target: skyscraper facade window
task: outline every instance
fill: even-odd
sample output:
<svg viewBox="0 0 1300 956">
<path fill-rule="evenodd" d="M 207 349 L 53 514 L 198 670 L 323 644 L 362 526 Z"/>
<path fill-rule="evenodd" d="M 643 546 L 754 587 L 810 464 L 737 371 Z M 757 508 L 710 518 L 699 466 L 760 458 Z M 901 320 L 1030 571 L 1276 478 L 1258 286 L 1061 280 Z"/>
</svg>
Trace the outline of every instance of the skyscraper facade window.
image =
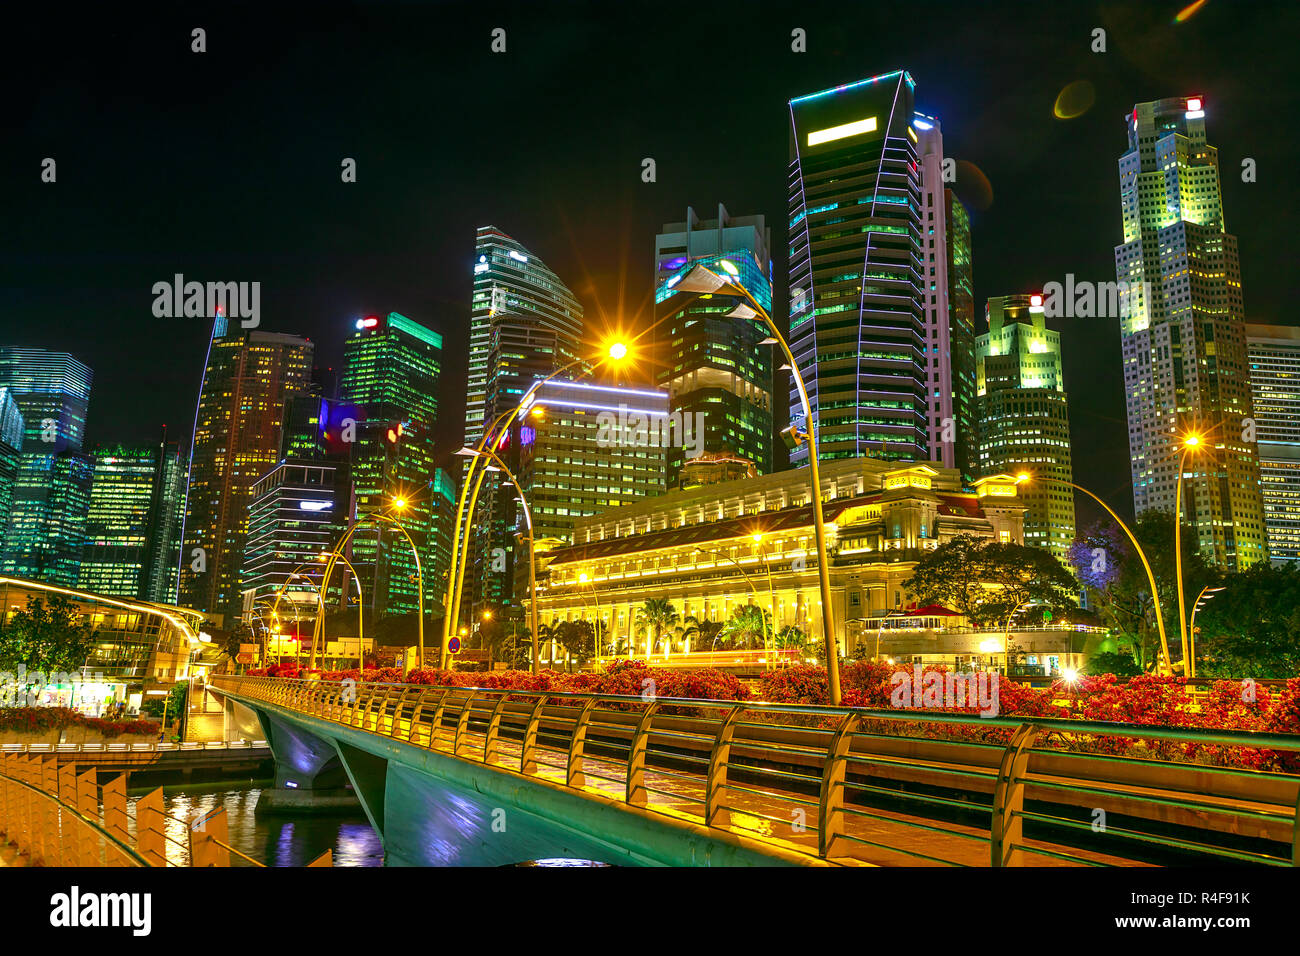
<svg viewBox="0 0 1300 956">
<path fill-rule="evenodd" d="M 164 439 L 154 446 L 113 446 L 97 450 L 93 456 L 93 480 L 86 523 L 86 541 L 82 552 L 77 587 L 83 591 L 167 603 L 172 601 L 179 547 L 181 467 L 177 445 Z"/>
<path fill-rule="evenodd" d="M 93 467 L 89 458 L 81 453 L 93 374 L 89 368 L 68 353 L 37 349 L 0 347 L 0 385 L 13 400 L 23 420 L 22 446 L 10 495 L 9 518 L 0 552 L 0 572 L 73 587 L 77 581 Z"/>
<path fill-rule="evenodd" d="M 437 468 L 438 387 L 441 375 L 443 340 L 442 335 L 401 314 L 394 312 L 361 318 L 345 343 L 345 360 L 340 389 L 342 402 L 364 408 L 365 422 L 357 424 L 355 441 L 351 443 L 351 477 L 356 515 L 387 512 L 396 517 L 424 556 L 438 537 L 430 533 L 437 513 L 432 504 Z M 376 614 L 405 614 L 417 611 L 419 597 L 416 561 L 404 536 L 390 525 L 364 523 L 350 539 L 353 564 L 373 568 L 372 599 Z M 425 572 L 424 599 L 426 610 L 439 608 L 442 597 Z M 407 504 L 396 509 L 398 499 Z"/>
</svg>

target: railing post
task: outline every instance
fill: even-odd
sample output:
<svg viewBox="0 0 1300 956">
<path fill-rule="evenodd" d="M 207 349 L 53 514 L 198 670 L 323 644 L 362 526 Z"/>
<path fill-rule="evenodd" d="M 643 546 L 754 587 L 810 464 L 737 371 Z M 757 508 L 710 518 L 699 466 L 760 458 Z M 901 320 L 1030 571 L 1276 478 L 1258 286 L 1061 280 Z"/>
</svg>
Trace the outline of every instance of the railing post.
<svg viewBox="0 0 1300 956">
<path fill-rule="evenodd" d="M 585 783 L 585 774 L 583 774 L 585 742 L 591 714 L 597 701 L 593 698 L 586 701 L 576 720 L 571 739 L 566 768 L 566 784 L 571 787 L 583 787 Z"/>
<path fill-rule="evenodd" d="M 626 777 L 625 802 L 637 806 L 646 806 L 648 801 L 648 792 L 645 787 L 644 780 L 646 757 L 649 735 L 654 715 L 658 708 L 658 701 L 652 701 L 644 708 L 637 725 L 629 749 Z"/>
<path fill-rule="evenodd" d="M 389 736 L 395 739 L 399 738 L 401 730 L 401 716 L 409 697 L 414 695 L 418 701 L 424 690 L 413 686 L 408 686 L 403 689 L 397 701 Z"/>
<path fill-rule="evenodd" d="M 416 742 L 417 729 L 419 725 L 419 720 L 424 708 L 425 701 L 432 691 L 432 688 L 426 686 L 421 689 L 416 701 L 410 720 L 408 731 L 406 738 L 407 742 L 412 743 Z"/>
<path fill-rule="evenodd" d="M 823 771 L 819 801 L 818 830 L 818 843 L 819 855 L 826 859 L 841 855 L 839 845 L 842 841 L 844 830 L 843 792 L 847 766 L 847 755 L 859 722 L 859 716 L 851 713 L 844 716 L 837 728 L 828 747 L 826 762 Z"/>
<path fill-rule="evenodd" d="M 737 704 L 730 709 L 721 723 L 711 752 L 705 790 L 705 822 L 707 826 L 724 825 L 728 822 L 723 816 L 724 812 L 723 799 L 727 782 L 727 768 L 736 719 L 745 708 L 744 704 Z"/>
<path fill-rule="evenodd" d="M 460 756 L 462 752 L 462 741 L 467 731 L 473 708 L 472 706 L 476 695 L 474 691 L 470 693 L 463 704 L 460 712 L 454 737 L 452 753 L 456 756 Z"/>
<path fill-rule="evenodd" d="M 59 793 L 57 763 L 57 758 L 50 756 L 41 759 L 38 785 L 52 799 L 41 801 L 43 822 L 42 843 L 42 856 L 47 866 L 52 862 L 56 866 L 63 865 L 61 854 L 62 841 L 60 831 L 61 818 L 57 802 Z"/>
<path fill-rule="evenodd" d="M 97 795 L 97 772 L 93 767 L 76 776 L 76 805 L 80 813 L 89 819 L 99 821 L 100 811 Z M 86 827 L 81 850 L 80 866 L 97 866 L 101 864 L 100 838 Z"/>
<path fill-rule="evenodd" d="M 446 700 L 450 693 L 449 689 L 443 691 L 439 697 L 430 721 L 429 739 L 426 745 L 428 749 L 435 749 L 441 729 L 441 725 L 445 709 Z"/>
<path fill-rule="evenodd" d="M 993 800 L 990 836 L 991 866 L 1002 867 L 1022 865 L 1022 854 L 1019 843 L 1022 836 L 1023 824 L 1024 779 L 1028 765 L 1029 751 L 1033 746 L 1038 730 L 1033 724 L 1022 724 L 1015 732 L 1001 759 Z"/>
<path fill-rule="evenodd" d="M 539 696 L 530 714 L 525 730 L 524 739 L 521 751 L 520 772 L 524 774 L 536 774 L 538 770 L 537 751 L 537 744 L 541 717 L 548 697 L 544 694 Z"/>
<path fill-rule="evenodd" d="M 496 764 L 498 757 L 498 737 L 503 708 L 509 696 L 509 693 L 503 693 L 492 713 L 484 742 L 483 760 L 484 764 Z"/>
<path fill-rule="evenodd" d="M 230 864 L 230 852 L 223 844 L 228 844 L 228 823 L 225 808 L 220 807 L 189 826 L 189 836 L 191 867 L 221 867 L 228 868 Z"/>
<path fill-rule="evenodd" d="M 150 866 L 166 867 L 165 842 L 164 801 L 162 787 L 138 799 L 136 806 L 137 849 Z"/>
<path fill-rule="evenodd" d="M 119 774 L 107 782 L 102 788 L 102 797 L 104 809 L 104 826 L 114 838 L 123 843 L 129 843 L 126 791 L 127 774 Z"/>
</svg>

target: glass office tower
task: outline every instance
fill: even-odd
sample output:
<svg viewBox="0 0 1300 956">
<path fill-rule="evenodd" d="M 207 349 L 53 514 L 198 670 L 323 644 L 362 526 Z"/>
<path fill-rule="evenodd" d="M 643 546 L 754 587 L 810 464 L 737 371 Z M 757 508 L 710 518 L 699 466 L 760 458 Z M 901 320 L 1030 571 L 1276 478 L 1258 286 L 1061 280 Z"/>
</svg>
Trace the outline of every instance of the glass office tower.
<svg viewBox="0 0 1300 956">
<path fill-rule="evenodd" d="M 663 326 L 656 326 L 654 364 L 655 384 L 669 393 L 669 412 L 682 429 L 701 433 L 692 445 L 703 454 L 742 458 L 753 463 L 759 475 L 773 471 L 773 349 L 759 344 L 769 333 L 760 321 L 727 317 L 736 304 L 731 298 L 712 296 L 695 300 Z M 656 318 L 668 315 L 678 304 L 671 282 L 701 264 L 726 275 L 718 261 L 725 259 L 740 273 L 741 281 L 770 314 L 772 306 L 770 232 L 762 216 L 732 217 L 720 203 L 715 220 L 700 220 L 693 208 L 687 208 L 685 222 L 666 224 L 655 240 Z M 676 487 L 687 456 L 683 442 L 673 440 L 665 450 L 669 485 Z"/>
<path fill-rule="evenodd" d="M 913 106 L 914 81 L 906 72 L 897 71 L 790 100 L 789 235 L 789 343 L 808 387 L 810 405 L 819 422 L 819 455 L 823 460 L 862 456 L 906 460 L 929 458 L 926 309 L 929 305 L 929 277 L 920 275 L 928 253 L 922 234 L 923 187 Z M 792 382 L 790 397 L 791 418 L 803 428 L 803 410 Z M 806 442 L 791 453 L 793 463 L 807 464 Z M 946 285 L 936 282 L 934 310 L 947 294 Z"/>
<path fill-rule="evenodd" d="M 22 446 L 10 493 L 9 520 L 0 549 L 0 572 L 72 587 L 77 583 L 93 467 L 89 458 L 81 453 L 93 374 L 89 368 L 68 353 L 36 349 L 0 347 L 0 385 L 13 400 L 23 420 Z"/>
<path fill-rule="evenodd" d="M 1067 397 L 1063 382 L 1059 333 L 1046 327 L 1041 295 L 1014 295 L 989 299 L 986 314 L 989 331 L 978 337 L 976 353 L 976 387 L 979 400 L 979 465 L 982 476 L 1015 475 L 1025 470 L 1066 482 L 1073 481 Z M 1018 490 L 1026 509 L 1024 520 L 1024 544 L 1047 549 L 1064 563 L 1075 538 L 1074 494 L 1071 488 L 1031 481 Z"/>
<path fill-rule="evenodd" d="M 358 423 L 351 453 L 351 480 L 356 514 L 387 512 L 397 517 L 429 566 L 446 559 L 426 560 L 430 549 L 440 538 L 431 530 L 440 513 L 433 503 L 437 481 L 436 457 L 439 379 L 441 374 L 443 341 L 442 335 L 395 311 L 385 316 L 371 315 L 358 320 L 344 347 L 345 362 L 341 380 L 341 402 L 363 408 L 366 421 Z M 418 603 L 416 563 L 409 544 L 398 530 L 371 522 L 359 528 L 352 538 L 351 560 L 360 570 L 364 565 L 373 568 L 371 603 L 377 615 L 415 613 Z M 435 614 L 443 598 L 425 567 L 424 596 L 426 610 Z M 393 508 L 398 498 L 408 503 L 404 509 Z"/>
</svg>

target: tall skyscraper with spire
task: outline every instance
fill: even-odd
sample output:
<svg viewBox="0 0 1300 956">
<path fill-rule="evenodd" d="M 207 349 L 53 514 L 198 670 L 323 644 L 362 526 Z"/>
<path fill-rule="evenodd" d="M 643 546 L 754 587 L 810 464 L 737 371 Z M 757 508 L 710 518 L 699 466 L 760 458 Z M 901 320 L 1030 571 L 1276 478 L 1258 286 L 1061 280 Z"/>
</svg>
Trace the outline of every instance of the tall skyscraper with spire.
<svg viewBox="0 0 1300 956">
<path fill-rule="evenodd" d="M 286 401 L 305 389 L 311 378 L 313 346 L 308 339 L 286 334 L 231 327 L 218 316 L 199 394 L 191 455 L 179 580 L 180 604 L 224 617 L 223 625 L 229 627 L 241 612 L 241 578 L 253 485 L 280 460 Z"/>
<path fill-rule="evenodd" d="M 1217 149 L 1206 142 L 1204 97 L 1192 96 L 1137 103 L 1125 121 L 1129 147 L 1118 160 L 1124 241 L 1115 248 L 1123 364 L 1135 511 L 1174 510 L 1182 436 L 1194 432 L 1204 434 L 1203 452 L 1187 456 L 1182 488 L 1183 521 L 1194 526 L 1200 552 L 1224 568 L 1242 570 L 1268 557 L 1257 447 L 1247 425 L 1252 410 L 1242 288 L 1236 237 L 1225 230 Z"/>
</svg>

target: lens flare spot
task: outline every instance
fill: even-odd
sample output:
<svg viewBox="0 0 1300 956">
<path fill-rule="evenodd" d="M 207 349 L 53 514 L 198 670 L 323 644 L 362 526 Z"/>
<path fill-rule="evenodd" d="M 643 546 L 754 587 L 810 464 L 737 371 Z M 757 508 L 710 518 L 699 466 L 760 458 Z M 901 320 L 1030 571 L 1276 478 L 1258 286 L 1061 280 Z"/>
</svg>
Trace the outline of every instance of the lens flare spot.
<svg viewBox="0 0 1300 956">
<path fill-rule="evenodd" d="M 956 180 L 954 190 L 959 198 L 967 207 L 979 210 L 987 210 L 993 204 L 993 191 L 990 181 L 979 167 L 967 160 L 958 160 L 956 166 Z"/>
<path fill-rule="evenodd" d="M 1209 0 L 1196 0 L 1194 2 L 1185 7 L 1176 14 L 1173 21 L 1175 23 L 1181 23 L 1185 22 L 1197 13 Z"/>
<path fill-rule="evenodd" d="M 1088 80 L 1079 80 L 1069 84 L 1060 91 L 1054 105 L 1054 114 L 1056 118 L 1066 120 L 1073 119 L 1083 115 L 1092 107 L 1095 101 L 1095 91 L 1093 86 Z"/>
</svg>

